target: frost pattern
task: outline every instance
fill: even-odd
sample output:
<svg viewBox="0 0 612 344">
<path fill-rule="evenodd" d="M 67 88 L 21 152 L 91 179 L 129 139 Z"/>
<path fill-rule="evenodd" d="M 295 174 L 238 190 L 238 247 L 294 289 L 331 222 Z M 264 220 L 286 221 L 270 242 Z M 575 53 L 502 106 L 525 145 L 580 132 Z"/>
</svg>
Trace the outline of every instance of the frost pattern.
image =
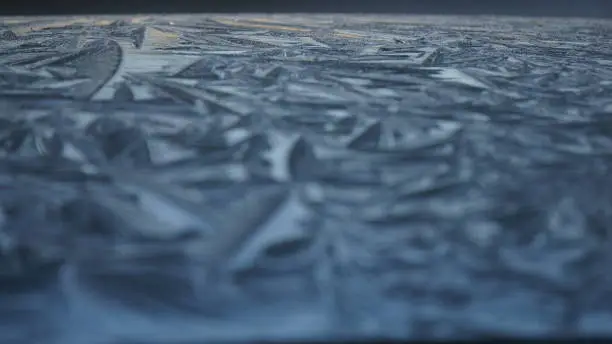
<svg viewBox="0 0 612 344">
<path fill-rule="evenodd" d="M 355 338 L 444 339 L 488 336 L 517 337 L 612 336 L 611 232 L 612 228 L 612 26 L 606 21 L 470 17 L 244 16 L 173 16 L 106 18 L 4 18 L 0 37 L 0 343 L 116 344 Z"/>
</svg>

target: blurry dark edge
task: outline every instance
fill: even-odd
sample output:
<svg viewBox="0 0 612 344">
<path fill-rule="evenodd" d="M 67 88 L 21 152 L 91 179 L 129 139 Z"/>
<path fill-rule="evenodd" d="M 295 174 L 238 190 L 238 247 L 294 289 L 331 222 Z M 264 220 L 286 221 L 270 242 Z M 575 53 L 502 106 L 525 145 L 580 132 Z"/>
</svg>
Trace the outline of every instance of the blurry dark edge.
<svg viewBox="0 0 612 344">
<path fill-rule="evenodd" d="M 262 341 L 248 342 L 252 344 L 372 344 L 376 343 L 393 344 L 419 343 L 428 344 L 441 344 L 439 343 L 450 344 L 454 343 L 463 344 L 483 344 L 494 343 L 507 344 L 520 342 L 539 343 L 579 343 L 583 344 L 592 343 L 612 343 L 612 338 L 599 338 L 591 339 L 587 338 L 579 339 L 536 339 L 520 338 L 503 340 L 499 340 L 492 337 L 491 339 L 481 340 L 416 340 L 383 340 L 379 339 L 365 340 L 328 341 L 302 341 Z M 240 344 L 238 343 L 218 343 L 221 344 Z M 183 343 L 185 344 L 194 344 L 196 343 Z"/>
<path fill-rule="evenodd" d="M 0 16 L 22 15 L 27 16 L 62 15 L 126 14 L 183 13 L 356 13 L 454 15 L 500 15 L 536 17 L 569 17 L 612 18 L 612 1 L 608 0 L 511 0 L 507 1 L 477 0 L 312 0 L 303 1 L 287 0 L 84 0 L 31 0 L 27 1 L 8 1 L 0 5 Z"/>
<path fill-rule="evenodd" d="M 398 340 L 371 339 L 359 340 L 343 340 L 295 341 L 288 340 L 266 341 L 258 341 L 256 340 L 248 341 L 248 344 L 372 344 L 376 343 L 391 344 L 419 343 L 428 344 L 437 344 L 441 343 L 448 344 L 454 343 L 463 344 L 479 344 L 498 343 L 502 344 L 519 343 L 561 343 L 565 344 L 576 343 L 584 344 L 591 343 L 610 343 L 612 338 L 600 337 L 560 338 L 554 339 L 540 338 L 536 339 L 530 338 L 522 338 L 518 337 L 514 339 L 496 339 L 496 337 L 492 337 L 487 339 L 473 340 Z M 202 344 L 206 343 L 225 344 L 247 344 L 247 342 L 233 341 L 190 341 L 186 342 L 182 341 L 170 342 L 146 342 L 146 344 Z M 113 344 L 145 344 L 145 342 L 133 341 L 121 341 Z"/>
</svg>

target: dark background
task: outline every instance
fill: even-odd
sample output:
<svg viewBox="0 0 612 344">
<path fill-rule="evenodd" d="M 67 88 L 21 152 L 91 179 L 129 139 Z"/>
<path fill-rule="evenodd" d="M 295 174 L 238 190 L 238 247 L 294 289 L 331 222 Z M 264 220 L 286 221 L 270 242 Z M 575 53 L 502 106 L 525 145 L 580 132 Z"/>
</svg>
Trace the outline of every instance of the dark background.
<svg viewBox="0 0 612 344">
<path fill-rule="evenodd" d="M 509 15 L 532 16 L 589 17 L 612 18 L 612 0 L 54 0 L 8 0 L 0 4 L 0 15 L 43 15 L 66 14 L 121 14 L 144 13 L 187 13 L 202 12 L 206 13 L 235 12 L 285 12 L 331 12 L 376 13 L 435 14 Z"/>
</svg>

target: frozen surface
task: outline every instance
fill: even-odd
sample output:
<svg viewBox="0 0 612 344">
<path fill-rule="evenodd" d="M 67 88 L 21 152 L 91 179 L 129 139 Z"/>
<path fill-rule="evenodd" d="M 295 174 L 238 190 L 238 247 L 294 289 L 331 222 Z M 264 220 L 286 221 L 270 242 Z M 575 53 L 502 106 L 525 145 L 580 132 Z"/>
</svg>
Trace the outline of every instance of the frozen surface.
<svg viewBox="0 0 612 344">
<path fill-rule="evenodd" d="M 497 336 L 542 337 L 612 335 L 612 23 L 578 20 L 425 17 L 253 16 L 179 16 L 104 18 L 3 18 L 0 39 L 0 343 L 123 344 L 386 337 L 409 339 Z"/>
</svg>

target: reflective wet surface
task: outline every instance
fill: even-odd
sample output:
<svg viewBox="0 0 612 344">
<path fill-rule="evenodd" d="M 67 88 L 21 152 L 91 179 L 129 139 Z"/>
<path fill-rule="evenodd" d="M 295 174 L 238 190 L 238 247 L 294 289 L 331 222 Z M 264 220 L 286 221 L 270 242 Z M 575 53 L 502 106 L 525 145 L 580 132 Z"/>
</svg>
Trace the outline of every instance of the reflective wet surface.
<svg viewBox="0 0 612 344">
<path fill-rule="evenodd" d="M 612 24 L 603 21 L 472 17 L 246 16 L 172 16 L 105 18 L 4 18 L 0 39 L 0 343 L 151 343 L 358 338 L 445 339 L 490 336 L 547 337 L 612 335 L 611 233 L 612 229 Z"/>
</svg>

